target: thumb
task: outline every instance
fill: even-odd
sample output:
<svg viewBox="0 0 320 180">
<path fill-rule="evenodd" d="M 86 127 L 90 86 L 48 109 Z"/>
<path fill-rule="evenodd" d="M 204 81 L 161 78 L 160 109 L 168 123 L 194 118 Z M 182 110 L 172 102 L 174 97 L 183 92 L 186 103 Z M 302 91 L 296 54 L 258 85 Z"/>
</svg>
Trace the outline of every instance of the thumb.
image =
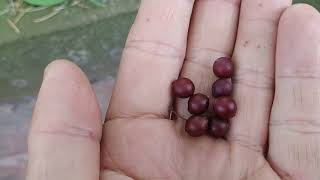
<svg viewBox="0 0 320 180">
<path fill-rule="evenodd" d="M 29 135 L 29 163 L 28 167 L 27 180 L 55 180 L 59 179 L 76 180 L 99 180 L 100 146 L 100 141 L 102 124 L 101 115 L 96 98 L 89 82 L 82 71 L 75 65 L 67 61 L 58 60 L 52 63 L 46 68 L 45 75 L 40 91 L 34 112 L 32 123 Z"/>
</svg>

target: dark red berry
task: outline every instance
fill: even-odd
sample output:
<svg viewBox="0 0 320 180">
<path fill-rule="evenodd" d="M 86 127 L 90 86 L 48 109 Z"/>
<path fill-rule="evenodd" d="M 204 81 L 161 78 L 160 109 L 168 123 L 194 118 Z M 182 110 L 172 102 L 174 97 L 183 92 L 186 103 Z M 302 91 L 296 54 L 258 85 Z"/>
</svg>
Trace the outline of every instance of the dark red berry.
<svg viewBox="0 0 320 180">
<path fill-rule="evenodd" d="M 222 138 L 226 136 L 230 128 L 230 122 L 225 120 L 213 119 L 210 123 L 208 130 L 208 134 L 211 136 L 215 137 L 216 138 Z"/>
<path fill-rule="evenodd" d="M 230 97 L 220 97 L 215 100 L 213 106 L 215 114 L 219 117 L 223 119 L 230 119 L 236 115 L 237 110 L 237 106 L 234 100 Z"/>
<path fill-rule="evenodd" d="M 193 83 L 190 79 L 185 78 L 181 78 L 177 80 L 175 80 L 172 84 L 172 92 L 175 97 L 182 98 L 187 98 L 193 95 L 195 88 L 194 84 Z"/>
<path fill-rule="evenodd" d="M 204 116 L 191 116 L 187 121 L 185 126 L 185 130 L 190 136 L 195 137 L 199 137 L 205 134 L 206 133 L 208 128 L 209 122 L 208 118 Z"/>
<path fill-rule="evenodd" d="M 231 78 L 234 74 L 234 65 L 230 58 L 226 57 L 224 57 L 217 59 L 214 63 L 213 67 L 213 71 L 216 76 L 220 78 Z"/>
<path fill-rule="evenodd" d="M 212 93 L 213 97 L 229 96 L 231 95 L 233 90 L 233 86 L 230 80 L 226 79 L 217 79 L 219 80 L 215 81 L 212 87 Z"/>
<path fill-rule="evenodd" d="M 188 111 L 192 114 L 198 115 L 201 114 L 205 113 L 208 109 L 209 105 L 209 99 L 206 95 L 202 94 L 195 94 L 189 99 L 188 104 Z"/>
</svg>

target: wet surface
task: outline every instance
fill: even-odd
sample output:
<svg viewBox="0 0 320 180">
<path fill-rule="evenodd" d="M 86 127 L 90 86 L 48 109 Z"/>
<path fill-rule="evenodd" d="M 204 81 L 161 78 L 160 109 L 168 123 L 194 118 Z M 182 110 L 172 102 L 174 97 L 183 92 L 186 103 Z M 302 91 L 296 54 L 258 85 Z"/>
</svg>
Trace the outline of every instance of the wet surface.
<svg viewBox="0 0 320 180">
<path fill-rule="evenodd" d="M 25 179 L 25 171 L 27 163 L 27 139 L 28 129 L 32 116 L 32 112 L 36 101 L 36 97 L 24 97 L 23 99 L 17 102 L 13 103 L 8 103 L 0 104 L 0 180 L 21 180 Z M 103 115 L 105 115 L 109 100 L 111 96 L 112 89 L 114 84 L 114 77 L 107 77 L 105 80 L 99 81 L 93 83 L 93 87 L 96 93 Z"/>
</svg>

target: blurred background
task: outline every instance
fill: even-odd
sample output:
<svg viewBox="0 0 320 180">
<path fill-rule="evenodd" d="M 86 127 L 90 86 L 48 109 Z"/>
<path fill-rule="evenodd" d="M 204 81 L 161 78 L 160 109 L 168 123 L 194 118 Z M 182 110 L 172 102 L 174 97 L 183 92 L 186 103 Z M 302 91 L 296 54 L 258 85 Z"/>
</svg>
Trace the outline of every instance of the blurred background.
<svg viewBox="0 0 320 180">
<path fill-rule="evenodd" d="M 139 7 L 139 0 L 24 0 L 0 0 L 0 180 L 20 180 L 24 179 L 27 157 L 26 153 L 27 147 L 26 141 L 28 128 L 39 87 L 41 82 L 43 70 L 48 63 L 55 59 L 68 59 L 79 65 L 87 74 L 97 94 L 102 112 L 106 111 L 114 82 L 115 76 L 126 37 Z M 306 2 L 320 9 L 320 0 L 295 0 L 295 3 Z"/>
</svg>

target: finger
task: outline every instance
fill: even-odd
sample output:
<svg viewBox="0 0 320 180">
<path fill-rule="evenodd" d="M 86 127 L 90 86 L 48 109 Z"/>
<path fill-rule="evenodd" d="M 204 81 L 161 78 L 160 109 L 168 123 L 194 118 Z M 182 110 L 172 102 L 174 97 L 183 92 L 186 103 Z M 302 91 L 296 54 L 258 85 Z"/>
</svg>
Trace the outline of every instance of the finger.
<svg viewBox="0 0 320 180">
<path fill-rule="evenodd" d="M 88 180 L 99 179 L 99 170 L 100 158 L 99 154 L 101 130 L 101 116 L 95 96 L 86 77 L 79 68 L 67 61 L 57 61 L 50 64 L 46 69 L 43 82 L 35 109 L 29 136 L 29 160 L 27 180 L 55 180 L 59 179 L 78 180 Z"/>
<path fill-rule="evenodd" d="M 269 117 L 273 98 L 274 74 L 274 66 L 275 50 L 277 34 L 278 24 L 280 16 L 285 9 L 292 4 L 291 0 L 247 0 L 242 2 L 239 26 L 238 31 L 238 35 L 233 58 L 236 64 L 237 71 L 233 80 L 235 88 L 234 96 L 238 105 L 238 112 L 236 117 L 232 122 L 231 130 L 228 138 L 232 145 L 236 145 L 239 150 L 244 150 L 257 151 L 262 153 L 267 139 Z"/>
<path fill-rule="evenodd" d="M 180 76 L 189 78 L 194 82 L 197 92 L 205 94 L 211 97 L 211 86 L 215 79 L 212 70 L 212 66 L 215 59 L 224 56 L 231 56 L 235 41 L 238 19 L 240 0 L 217 0 L 213 1 L 207 0 L 199 0 L 201 1 L 196 1 L 190 29 L 186 59 Z M 177 104 L 178 114 L 184 117 L 188 117 L 189 115 L 187 105 L 187 100 L 178 100 Z"/>
<path fill-rule="evenodd" d="M 172 81 L 178 77 L 185 55 L 186 44 L 188 28 L 193 6 L 193 0 L 142 0 L 140 9 L 135 22 L 129 35 L 124 52 L 116 84 L 109 109 L 107 118 L 109 119 L 142 116 L 147 116 L 166 117 L 168 113 L 168 109 L 170 102 L 170 86 Z"/>
<path fill-rule="evenodd" d="M 286 11 L 281 18 L 277 45 L 276 66 L 276 85 L 275 94 L 270 125 L 270 140 L 269 151 L 270 161 L 274 167 L 283 178 L 294 179 L 309 179 L 311 180 L 320 178 L 319 168 L 320 130 L 319 126 L 320 122 L 320 65 L 319 59 L 320 41 L 320 15 L 315 9 L 307 5 L 300 4 L 293 6 Z"/>
</svg>

